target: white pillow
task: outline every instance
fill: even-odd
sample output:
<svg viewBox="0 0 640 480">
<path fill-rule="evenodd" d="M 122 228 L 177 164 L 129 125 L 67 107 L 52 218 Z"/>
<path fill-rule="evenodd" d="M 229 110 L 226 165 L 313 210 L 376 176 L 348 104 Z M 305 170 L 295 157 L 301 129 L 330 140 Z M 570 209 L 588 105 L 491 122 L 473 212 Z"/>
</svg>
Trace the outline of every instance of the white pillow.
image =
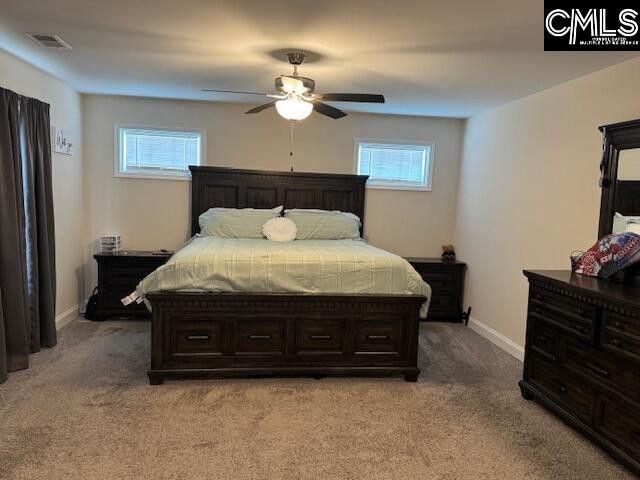
<svg viewBox="0 0 640 480">
<path fill-rule="evenodd" d="M 291 219 L 280 217 L 273 218 L 265 222 L 263 226 L 263 232 L 264 236 L 271 241 L 282 242 L 292 241 L 296 238 L 297 232 L 296 224 Z"/>
<path fill-rule="evenodd" d="M 636 233 L 640 230 L 639 226 L 640 222 L 640 216 L 624 216 L 617 212 L 615 212 L 613 223 L 613 229 L 612 233 L 632 232 Z"/>
<path fill-rule="evenodd" d="M 262 232 L 262 228 L 265 222 L 272 218 L 279 217 L 283 207 L 281 206 L 271 209 L 262 209 L 246 208 L 242 209 L 218 207 L 211 208 L 199 216 L 199 224 L 202 236 L 211 236 L 223 238 L 264 238 Z"/>
<path fill-rule="evenodd" d="M 298 229 L 297 240 L 316 239 L 334 240 L 341 239 L 359 239 L 361 222 L 357 216 L 351 213 L 336 211 L 332 211 L 313 209 L 289 209 L 285 211 L 285 217 L 294 221 Z"/>
</svg>

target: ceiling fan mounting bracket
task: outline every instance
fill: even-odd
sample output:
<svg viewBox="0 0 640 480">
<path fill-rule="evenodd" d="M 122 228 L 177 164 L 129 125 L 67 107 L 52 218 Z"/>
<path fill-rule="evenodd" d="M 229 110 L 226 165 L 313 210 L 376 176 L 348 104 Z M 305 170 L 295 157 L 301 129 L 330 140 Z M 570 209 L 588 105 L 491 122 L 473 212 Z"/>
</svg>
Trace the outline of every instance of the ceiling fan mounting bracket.
<svg viewBox="0 0 640 480">
<path fill-rule="evenodd" d="M 288 52 L 287 55 L 290 64 L 291 64 L 295 66 L 301 65 L 303 63 L 306 56 L 304 53 L 298 52 Z"/>
</svg>

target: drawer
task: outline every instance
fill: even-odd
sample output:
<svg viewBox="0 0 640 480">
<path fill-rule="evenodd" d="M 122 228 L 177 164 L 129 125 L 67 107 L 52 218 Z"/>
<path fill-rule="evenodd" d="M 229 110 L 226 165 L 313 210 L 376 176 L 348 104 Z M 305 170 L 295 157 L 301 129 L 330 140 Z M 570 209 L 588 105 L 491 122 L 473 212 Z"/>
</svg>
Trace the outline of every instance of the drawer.
<svg viewBox="0 0 640 480">
<path fill-rule="evenodd" d="M 630 336 L 625 333 L 612 329 L 605 328 L 602 333 L 601 342 L 602 348 L 605 350 L 616 354 L 627 359 L 632 360 L 636 362 L 640 362 L 640 341 L 636 340 L 635 336 Z"/>
<path fill-rule="evenodd" d="M 135 284 L 121 284 L 113 286 L 109 286 L 109 288 L 105 288 L 102 284 L 98 286 L 98 293 L 99 297 L 111 300 L 115 300 L 119 302 L 122 298 L 130 294 L 136 289 L 137 283 Z"/>
<path fill-rule="evenodd" d="M 129 262 L 123 263 L 117 263 L 113 262 L 104 266 L 107 272 L 112 275 L 117 275 L 127 277 L 137 276 L 141 274 L 141 272 L 153 272 L 158 266 L 157 262 L 147 263 L 149 262 L 141 263 L 142 262 L 136 263 Z"/>
<path fill-rule="evenodd" d="M 170 257 L 166 255 L 140 256 L 132 255 L 120 255 L 118 256 L 107 257 L 100 260 L 98 264 L 116 268 L 132 268 L 149 267 L 156 268 L 165 263 Z"/>
<path fill-rule="evenodd" d="M 428 279 L 424 279 L 429 285 L 434 293 L 454 293 L 459 291 L 459 287 L 457 283 L 453 282 L 434 281 Z"/>
<path fill-rule="evenodd" d="M 640 342 L 640 319 L 636 319 L 607 310 L 603 310 L 602 324 L 604 330 L 610 331 L 615 334 L 620 333 L 624 334 L 630 337 L 635 337 L 636 340 Z"/>
<path fill-rule="evenodd" d="M 590 387 L 578 379 L 571 376 L 565 372 L 549 366 L 537 361 L 531 361 L 530 366 L 530 371 L 531 381 L 535 383 L 569 410 L 589 424 L 592 415 L 595 393 Z"/>
<path fill-rule="evenodd" d="M 394 354 L 399 355 L 401 351 L 402 322 L 398 321 L 382 320 L 366 320 L 356 321 L 355 334 L 355 354 Z"/>
<path fill-rule="evenodd" d="M 599 397 L 598 413 L 596 417 L 596 428 L 605 436 L 624 450 L 636 456 L 640 455 L 640 421 L 637 409 L 626 407 L 603 396 Z"/>
<path fill-rule="evenodd" d="M 449 270 L 428 268 L 417 265 L 413 265 L 415 270 L 420 274 L 423 279 L 429 283 L 433 283 L 450 284 L 455 283 L 456 276 L 456 272 Z"/>
<path fill-rule="evenodd" d="M 152 265 L 138 266 L 131 267 L 123 266 L 122 267 L 112 265 L 105 267 L 104 276 L 104 280 L 107 285 L 136 285 L 145 277 L 156 269 L 156 266 Z"/>
<path fill-rule="evenodd" d="M 170 324 L 169 337 L 169 352 L 172 357 L 179 357 L 181 361 L 188 357 L 199 358 L 206 356 L 215 356 L 222 355 L 224 350 L 224 320 L 220 319 L 200 318 L 196 315 L 191 315 L 172 318 Z"/>
<path fill-rule="evenodd" d="M 430 304 L 429 311 L 435 313 L 447 313 L 458 310 L 458 298 L 452 294 L 434 293 L 432 296 Z"/>
<path fill-rule="evenodd" d="M 296 322 L 296 350 L 298 354 L 341 354 L 345 352 L 345 336 L 347 319 L 332 319 L 320 317 L 307 317 L 305 318 L 298 318 Z"/>
<path fill-rule="evenodd" d="M 594 337 L 594 323 L 596 312 L 596 307 L 592 305 L 588 305 L 559 295 L 539 290 L 532 290 L 529 303 L 529 314 L 542 319 L 567 332 L 589 341 L 593 341 Z"/>
<path fill-rule="evenodd" d="M 606 353 L 595 349 L 571 339 L 566 340 L 564 363 L 568 368 L 604 385 L 619 395 L 624 396 L 634 401 L 640 400 L 640 370 L 637 366 Z"/>
<path fill-rule="evenodd" d="M 264 319 L 237 319 L 235 322 L 234 343 L 234 351 L 236 355 L 263 354 L 284 354 L 286 321 L 282 319 L 268 318 Z"/>
<path fill-rule="evenodd" d="M 451 292 L 453 293 L 460 290 L 461 286 L 461 282 L 457 281 L 456 279 L 440 278 L 432 278 L 428 275 L 421 275 L 424 281 L 428 283 L 434 292 Z"/>
<path fill-rule="evenodd" d="M 530 340 L 532 349 L 541 355 L 554 362 L 558 360 L 559 335 L 558 331 L 541 320 L 538 320 L 532 323 L 532 331 Z"/>
</svg>

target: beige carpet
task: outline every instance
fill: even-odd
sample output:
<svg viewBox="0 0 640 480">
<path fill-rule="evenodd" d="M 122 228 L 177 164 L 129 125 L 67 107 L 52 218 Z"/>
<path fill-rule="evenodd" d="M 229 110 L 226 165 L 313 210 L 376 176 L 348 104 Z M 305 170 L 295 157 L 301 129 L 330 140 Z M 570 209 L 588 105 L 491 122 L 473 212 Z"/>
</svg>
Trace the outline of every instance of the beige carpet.
<svg viewBox="0 0 640 480">
<path fill-rule="evenodd" d="M 418 383 L 407 383 L 400 379 L 258 379 L 167 382 L 162 386 L 148 386 L 145 374 L 148 362 L 149 324 L 145 322 L 76 322 L 63 329 L 58 347 L 34 356 L 30 370 L 11 375 L 9 381 L 0 387 L 0 479 L 7 479 L 322 479 L 620 479 L 635 478 L 598 449 L 534 403 L 522 400 L 517 386 L 521 364 L 468 329 L 458 325 L 422 324 L 420 366 L 423 371 Z"/>
</svg>

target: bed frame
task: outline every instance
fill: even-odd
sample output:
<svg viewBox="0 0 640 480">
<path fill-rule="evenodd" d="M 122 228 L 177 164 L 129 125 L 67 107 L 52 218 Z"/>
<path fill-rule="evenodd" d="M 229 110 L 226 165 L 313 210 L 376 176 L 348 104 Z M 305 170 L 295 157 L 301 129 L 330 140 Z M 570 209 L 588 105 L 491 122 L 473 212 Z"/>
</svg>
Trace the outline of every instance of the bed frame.
<svg viewBox="0 0 640 480">
<path fill-rule="evenodd" d="M 325 375 L 378 375 L 403 374 L 406 381 L 416 381 L 419 374 L 417 366 L 419 308 L 425 298 L 419 295 L 330 295 L 160 292 L 146 295 L 152 306 L 152 335 L 151 368 L 148 372 L 150 384 L 159 384 L 170 378 L 244 376 L 311 376 L 319 378 Z M 194 235 L 199 231 L 198 216 L 211 207 L 253 208 L 271 208 L 282 204 L 286 208 L 316 208 L 354 213 L 364 220 L 365 186 L 367 176 L 311 173 L 276 172 L 192 166 L 191 230 Z"/>
</svg>

